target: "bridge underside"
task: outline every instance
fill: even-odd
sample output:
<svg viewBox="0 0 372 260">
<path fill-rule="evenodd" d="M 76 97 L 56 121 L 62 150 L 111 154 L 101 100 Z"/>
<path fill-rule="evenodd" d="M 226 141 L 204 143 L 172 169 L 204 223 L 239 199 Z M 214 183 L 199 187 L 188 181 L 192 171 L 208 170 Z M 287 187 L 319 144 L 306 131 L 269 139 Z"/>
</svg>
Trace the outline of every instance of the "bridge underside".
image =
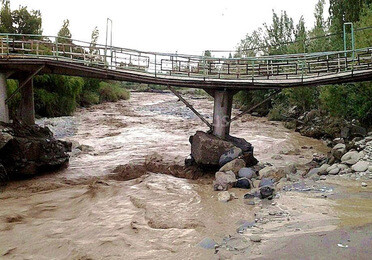
<svg viewBox="0 0 372 260">
<path fill-rule="evenodd" d="M 236 79 L 215 79 L 199 77 L 181 77 L 158 74 L 157 76 L 148 73 L 135 71 L 105 69 L 101 67 L 88 66 L 83 64 L 78 64 L 64 60 L 38 59 L 22 59 L 17 58 L 13 59 L 0 59 L 0 71 L 7 72 L 12 71 L 15 73 L 10 77 L 17 79 L 23 77 L 25 73 L 32 73 L 42 66 L 45 66 L 38 74 L 55 74 L 96 78 L 102 79 L 164 85 L 180 87 L 207 89 L 253 90 L 285 88 L 309 86 L 314 86 L 352 82 L 367 81 L 372 80 L 372 68 L 358 71 L 348 71 L 308 78 L 286 79 L 282 77 L 270 77 L 270 79 L 254 79 L 250 80 Z"/>
<path fill-rule="evenodd" d="M 35 119 L 33 93 L 33 84 L 32 79 L 35 74 L 55 74 L 95 78 L 110 80 L 135 82 L 179 87 L 198 88 L 206 90 L 214 99 L 213 133 L 219 137 L 224 138 L 229 135 L 233 95 L 240 90 L 277 89 L 292 87 L 315 86 L 350 82 L 367 81 L 372 80 L 372 69 L 357 71 L 340 72 L 336 74 L 321 76 L 314 78 L 290 79 L 276 78 L 271 78 L 267 80 L 247 80 L 191 78 L 161 75 L 156 76 L 134 71 L 110 70 L 98 67 L 93 67 L 65 61 L 45 59 L 21 59 L 17 58 L 13 59 L 0 59 L 0 121 L 9 122 L 9 114 L 7 106 L 6 85 L 6 79 L 9 78 L 19 80 L 20 84 L 19 91 L 22 97 L 19 112 L 19 116 L 22 121 L 28 124 L 35 124 Z"/>
</svg>

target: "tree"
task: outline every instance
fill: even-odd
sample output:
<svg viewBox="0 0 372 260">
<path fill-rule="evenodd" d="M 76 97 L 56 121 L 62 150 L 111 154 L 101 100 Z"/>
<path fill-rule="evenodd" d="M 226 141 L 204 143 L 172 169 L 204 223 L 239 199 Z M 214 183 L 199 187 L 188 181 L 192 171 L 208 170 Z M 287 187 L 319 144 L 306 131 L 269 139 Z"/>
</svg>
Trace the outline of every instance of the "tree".
<svg viewBox="0 0 372 260">
<path fill-rule="evenodd" d="M 368 5 L 372 3 L 372 0 L 330 0 L 330 10 L 329 8 L 331 26 L 333 31 L 337 32 L 342 31 L 344 22 L 355 22 L 359 21 L 360 16 L 364 8 Z"/>
<path fill-rule="evenodd" d="M 13 26 L 13 22 L 12 13 L 10 7 L 10 2 L 7 0 L 8 1 L 3 0 L 2 3 L 0 14 L 0 33 L 15 33 L 15 29 Z"/>
<path fill-rule="evenodd" d="M 266 30 L 264 38 L 265 45 L 270 46 L 268 51 L 270 55 L 281 54 L 285 54 L 289 53 L 288 42 L 292 42 L 294 39 L 294 26 L 293 19 L 287 15 L 286 11 L 282 11 L 280 16 L 276 14 L 273 9 L 273 16 L 271 25 L 263 24 Z"/>
<path fill-rule="evenodd" d="M 67 43 L 71 44 L 72 42 L 72 40 L 70 40 L 72 37 L 72 35 L 69 28 L 70 23 L 68 19 L 64 20 L 63 23 L 62 27 L 59 31 L 57 35 L 60 37 L 62 37 L 57 40 L 61 43 Z"/>
<path fill-rule="evenodd" d="M 99 31 L 97 27 L 97 25 L 92 32 L 91 37 L 90 50 L 90 54 L 94 55 L 98 55 L 99 54 L 99 50 L 96 48 L 99 36 Z"/>
<path fill-rule="evenodd" d="M 34 34 L 41 35 L 42 33 L 42 21 L 41 14 L 39 10 L 32 10 L 29 12 L 26 7 L 21 7 L 20 5 L 19 9 L 12 12 L 13 24 L 14 29 L 15 27 L 15 33 L 20 34 Z"/>
<path fill-rule="evenodd" d="M 329 37 L 325 37 L 328 32 L 328 23 L 325 21 L 324 16 L 324 10 L 325 0 L 319 0 L 315 7 L 314 18 L 315 16 L 315 21 L 313 29 L 309 32 L 310 38 L 316 38 L 312 40 L 311 40 L 309 44 L 309 51 L 312 52 L 317 52 L 328 51 L 332 49 L 331 42 Z M 338 39 L 334 39 L 333 46 L 338 46 L 338 44 L 336 44 L 337 40 Z"/>
<path fill-rule="evenodd" d="M 10 6 L 10 2 L 7 0 L 3 0 L 1 9 L 0 18 L 0 32 L 5 33 L 30 34 L 38 34 L 38 35 L 42 34 L 42 21 L 41 14 L 39 10 L 34 10 L 28 11 L 26 7 L 20 6 L 18 10 L 11 11 Z"/>
</svg>

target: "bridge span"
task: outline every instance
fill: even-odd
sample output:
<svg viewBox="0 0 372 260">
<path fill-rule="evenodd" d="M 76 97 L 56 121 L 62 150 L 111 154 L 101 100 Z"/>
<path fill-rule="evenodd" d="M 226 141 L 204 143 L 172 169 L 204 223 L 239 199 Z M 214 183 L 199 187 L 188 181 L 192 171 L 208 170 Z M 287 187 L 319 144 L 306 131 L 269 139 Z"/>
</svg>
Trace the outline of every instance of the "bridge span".
<svg viewBox="0 0 372 260">
<path fill-rule="evenodd" d="M 340 51 L 317 53 L 310 53 L 254 57 L 223 58 L 143 51 L 79 41 L 61 37 L 34 35 L 0 34 L 0 121 L 9 121 L 7 103 L 17 91 L 21 93 L 22 98 L 20 106 L 21 119 L 27 124 L 34 124 L 33 77 L 38 74 L 55 74 L 96 78 L 102 79 L 166 85 L 176 94 L 178 93 L 171 87 L 183 87 L 204 89 L 215 99 L 214 108 L 213 124 L 208 124 L 212 129 L 215 135 L 224 138 L 229 132 L 231 117 L 232 98 L 238 90 L 277 89 L 296 87 L 315 86 L 372 80 L 372 47 L 349 51 Z M 7 97 L 6 92 L 6 82 L 8 78 L 17 79 L 20 83 L 16 92 Z"/>
</svg>

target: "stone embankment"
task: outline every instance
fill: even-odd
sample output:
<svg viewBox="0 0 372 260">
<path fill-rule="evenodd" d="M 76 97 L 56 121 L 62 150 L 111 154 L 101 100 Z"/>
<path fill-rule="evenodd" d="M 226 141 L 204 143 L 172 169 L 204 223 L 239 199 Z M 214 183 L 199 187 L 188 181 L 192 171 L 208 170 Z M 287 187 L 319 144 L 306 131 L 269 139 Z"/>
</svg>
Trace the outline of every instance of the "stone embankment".
<svg viewBox="0 0 372 260">
<path fill-rule="evenodd" d="M 71 143 L 57 140 L 54 137 L 52 133 L 48 128 L 35 125 L 30 126 L 22 124 L 18 122 L 14 122 L 13 124 L 0 123 L 0 181 L 3 182 L 12 179 L 24 178 L 33 175 L 55 170 L 65 165 L 69 162 L 69 153 L 71 150 Z"/>
<path fill-rule="evenodd" d="M 307 175 L 310 177 L 317 178 L 317 176 L 334 175 L 343 175 L 353 177 L 357 179 L 372 179 L 372 132 L 370 132 L 363 138 L 358 137 L 350 141 L 341 138 L 337 138 L 333 140 L 334 145 L 327 159 L 321 163 L 320 167 L 317 167 L 310 170 Z"/>
</svg>

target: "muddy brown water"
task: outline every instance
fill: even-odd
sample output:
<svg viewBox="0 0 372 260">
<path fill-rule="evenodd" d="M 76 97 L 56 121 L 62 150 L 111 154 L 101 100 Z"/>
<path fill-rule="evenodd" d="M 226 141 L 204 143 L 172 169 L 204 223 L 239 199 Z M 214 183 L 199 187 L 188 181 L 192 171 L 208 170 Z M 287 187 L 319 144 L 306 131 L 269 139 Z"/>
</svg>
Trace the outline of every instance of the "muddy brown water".
<svg viewBox="0 0 372 260">
<path fill-rule="evenodd" d="M 371 182 L 367 188 L 362 188 L 358 182 L 335 177 L 316 184 L 308 180 L 300 181 L 308 187 L 318 186 L 325 192 L 303 192 L 293 191 L 279 192 L 273 201 L 256 201 L 255 205 L 247 205 L 243 198 L 244 190 L 232 189 L 238 199 L 225 203 L 218 202 L 208 176 L 194 180 L 179 178 L 166 174 L 170 167 L 180 167 L 191 149 L 187 139 L 198 130 L 208 129 L 172 95 L 159 93 L 132 93 L 131 100 L 104 104 L 80 110 L 73 117 L 41 120 L 41 124 L 51 124 L 54 131 L 65 139 L 73 142 L 74 146 L 87 145 L 82 153 L 74 149 L 69 167 L 59 172 L 9 184 L 0 194 L 0 258 L 9 259 L 211 259 L 219 258 L 252 259 L 298 258 L 298 248 L 304 251 L 305 259 L 315 259 L 351 256 L 356 249 L 361 259 L 370 254 L 372 213 Z M 242 137 L 254 144 L 256 157 L 261 161 L 281 165 L 292 163 L 305 163 L 311 160 L 314 153 L 326 153 L 329 149 L 320 141 L 304 137 L 285 128 L 279 123 L 260 118 L 247 116 L 232 125 L 232 135 Z M 108 178 L 117 166 L 134 167 L 145 164 L 146 160 L 155 161 L 166 167 L 159 167 L 153 172 L 142 172 L 128 181 L 118 178 Z M 187 97 L 202 114 L 211 120 L 212 100 Z M 210 238 L 223 245 L 219 250 L 201 248 L 198 243 L 205 238 Z M 240 235 L 237 230 L 242 224 L 256 222 Z M 250 242 L 251 235 L 258 235 L 263 240 L 259 243 Z M 279 154 L 283 158 L 275 161 L 271 156 Z M 321 247 L 315 255 L 312 249 Z"/>
</svg>

